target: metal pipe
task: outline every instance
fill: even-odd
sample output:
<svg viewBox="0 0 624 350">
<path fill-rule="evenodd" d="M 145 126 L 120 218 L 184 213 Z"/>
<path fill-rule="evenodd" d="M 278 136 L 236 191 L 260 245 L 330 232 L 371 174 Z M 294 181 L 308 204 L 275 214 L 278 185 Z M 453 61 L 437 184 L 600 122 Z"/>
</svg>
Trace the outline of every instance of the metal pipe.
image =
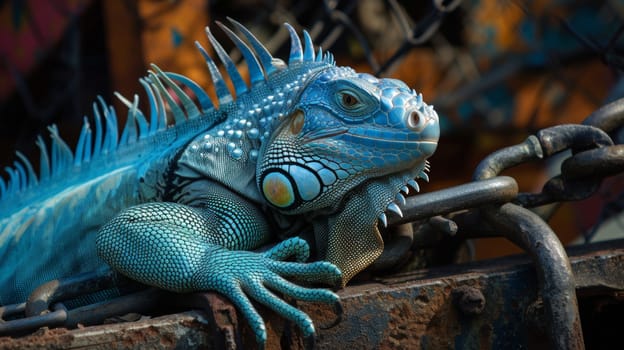
<svg viewBox="0 0 624 350">
<path fill-rule="evenodd" d="M 28 317 L 41 315 L 49 311 L 51 303 L 60 300 L 65 300 L 80 296 L 84 294 L 109 288 L 115 285 L 116 278 L 117 274 L 108 268 L 102 268 L 102 269 L 64 278 L 53 280 L 42 285 L 35 289 L 30 295 L 25 307 L 25 315 Z"/>
<path fill-rule="evenodd" d="M 497 207 L 491 207 L 483 208 L 482 213 L 486 220 L 501 231 L 501 234 L 526 251 L 532 259 L 537 270 L 540 293 L 544 303 L 547 325 L 553 349 L 584 349 L 584 343 L 576 295 L 574 277 L 568 257 L 560 241 L 548 225 L 538 216 L 527 209 L 511 203 L 507 203 Z"/>
<path fill-rule="evenodd" d="M 518 193 L 518 186 L 516 182 L 513 178 L 505 176 L 500 176 L 489 179 L 456 186 L 436 191 L 408 197 L 405 205 L 401 206 L 401 210 L 404 214 L 402 218 L 391 216 L 389 222 L 392 225 L 416 221 L 469 208 L 473 208 L 488 204 L 509 202 L 515 198 Z"/>
<path fill-rule="evenodd" d="M 67 311 L 62 309 L 60 310 L 55 310 L 41 315 L 2 322 L 0 322 L 0 336 L 18 334 L 22 332 L 31 331 L 35 330 L 41 327 L 57 327 L 63 325 L 67 318 Z"/>
</svg>

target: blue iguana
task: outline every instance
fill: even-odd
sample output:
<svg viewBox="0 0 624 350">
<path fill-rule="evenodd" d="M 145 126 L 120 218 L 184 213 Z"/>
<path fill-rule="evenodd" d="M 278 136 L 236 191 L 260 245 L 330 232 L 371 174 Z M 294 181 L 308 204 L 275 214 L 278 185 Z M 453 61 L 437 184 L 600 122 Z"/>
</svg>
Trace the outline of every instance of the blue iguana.
<svg viewBox="0 0 624 350">
<path fill-rule="evenodd" d="M 217 22 L 244 56 L 250 76 L 250 85 L 245 82 L 231 59 L 207 27 L 207 36 L 232 83 L 234 94 L 229 90 L 219 68 L 200 43 L 196 44 L 210 71 L 218 100 L 213 102 L 202 88 L 185 76 L 160 70 L 156 65 L 140 81 L 148 97 L 149 116 L 139 108 L 136 94 L 132 102 L 117 94 L 128 107 L 128 118 L 120 136 L 115 111 L 100 98 L 93 105 L 94 118 L 85 120 L 74 152 L 64 142 L 55 126 L 50 127 L 51 143 L 49 148 L 40 136 L 37 142 L 41 154 L 39 176 L 24 155 L 18 152 L 14 166 L 5 168 L 10 178 L 0 182 L 0 305 L 24 301 L 32 290 L 45 281 L 97 269 L 107 265 L 138 282 L 176 292 L 214 290 L 228 297 L 249 322 L 260 345 L 267 341 L 264 324 L 249 298 L 266 305 L 301 328 L 304 337 L 314 337 L 314 326 L 309 316 L 279 298 L 274 291 L 301 300 L 337 304 L 338 296 L 330 290 L 296 285 L 290 279 L 341 287 L 380 256 L 384 246 L 378 225 L 387 225 L 386 211 L 402 214 L 398 205 L 411 188 L 419 189 L 415 178 L 426 178 L 427 160 L 437 147 L 439 129 L 437 113 L 412 89 L 397 79 L 379 79 L 335 64 L 332 54 L 315 49 L 308 33 L 303 31 L 304 46 L 292 26 L 285 24 L 292 40 L 288 63 L 273 57 L 248 29 L 232 20 L 237 33 Z M 269 244 L 276 244 L 267 250 L 257 250 Z M 315 262 L 308 262 L 312 250 Z M 301 232 L 313 233 L 302 238 Z"/>
</svg>

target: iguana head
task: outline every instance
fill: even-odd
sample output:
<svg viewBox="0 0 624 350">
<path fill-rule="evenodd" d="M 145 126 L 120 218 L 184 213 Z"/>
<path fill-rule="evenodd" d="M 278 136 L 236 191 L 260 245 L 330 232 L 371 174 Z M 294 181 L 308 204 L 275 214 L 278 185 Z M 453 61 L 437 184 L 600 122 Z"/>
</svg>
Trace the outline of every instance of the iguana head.
<svg viewBox="0 0 624 350">
<path fill-rule="evenodd" d="M 394 79 L 379 79 L 367 74 L 360 74 L 346 67 L 332 67 L 321 72 L 305 87 L 292 111 L 273 134 L 267 144 L 257 172 L 258 184 L 266 200 L 283 213 L 296 214 L 328 208 L 338 207 L 349 191 L 366 181 L 381 177 L 414 172 L 412 178 L 416 177 L 425 165 L 425 160 L 436 150 L 439 133 L 438 118 L 436 112 L 422 101 L 422 97 L 404 83 Z"/>
<path fill-rule="evenodd" d="M 425 177 L 426 160 L 436 149 L 439 136 L 439 124 L 436 112 L 422 101 L 422 97 L 404 83 L 394 79 L 379 79 L 367 74 L 359 74 L 349 68 L 331 66 L 314 76 L 304 88 L 293 108 L 267 141 L 258 165 L 257 178 L 259 189 L 267 202 L 282 212 L 288 214 L 305 214 L 314 217 L 317 254 L 340 268 L 343 274 L 343 285 L 356 274 L 372 263 L 383 251 L 383 242 L 377 226 L 377 219 L 386 224 L 386 210 L 401 211 L 393 200 L 404 199 L 400 193 L 408 191 L 406 184 L 417 187 L 414 177 Z"/>
</svg>

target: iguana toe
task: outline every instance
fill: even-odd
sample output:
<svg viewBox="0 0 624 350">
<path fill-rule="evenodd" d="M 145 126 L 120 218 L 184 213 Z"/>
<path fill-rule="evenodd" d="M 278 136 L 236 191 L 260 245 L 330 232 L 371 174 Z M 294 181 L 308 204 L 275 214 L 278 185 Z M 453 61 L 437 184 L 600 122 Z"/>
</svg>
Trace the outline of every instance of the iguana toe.
<svg viewBox="0 0 624 350">
<path fill-rule="evenodd" d="M 294 257 L 294 260 L 298 262 L 302 262 L 306 261 L 309 257 L 310 253 L 310 249 L 308 243 L 304 240 L 298 237 L 294 237 L 283 241 L 279 243 L 266 252 L 264 253 L 266 257 L 275 260 L 281 261 L 286 260 L 291 257 Z"/>
</svg>

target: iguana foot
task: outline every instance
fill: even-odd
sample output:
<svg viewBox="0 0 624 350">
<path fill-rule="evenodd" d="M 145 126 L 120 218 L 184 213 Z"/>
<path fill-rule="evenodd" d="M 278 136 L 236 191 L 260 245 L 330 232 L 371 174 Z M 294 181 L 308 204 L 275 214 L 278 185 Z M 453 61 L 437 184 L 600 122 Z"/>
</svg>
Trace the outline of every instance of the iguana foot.
<svg viewBox="0 0 624 350">
<path fill-rule="evenodd" d="M 341 273 L 337 267 L 327 262 L 318 262 L 308 263 L 280 261 L 276 259 L 285 259 L 292 256 L 303 258 L 308 244 L 300 238 L 292 238 L 279 244 L 268 251 L 260 254 L 246 251 L 228 251 L 224 250 L 219 253 L 219 263 L 213 263 L 198 275 L 198 285 L 209 289 L 213 289 L 229 297 L 232 302 L 248 321 L 256 337 L 257 342 L 261 345 L 266 342 L 267 336 L 264 322 L 251 302 L 250 298 L 266 306 L 285 318 L 290 320 L 300 328 L 307 344 L 315 335 L 315 328 L 313 322 L 307 314 L 286 302 L 273 292 L 277 292 L 297 300 L 333 304 L 339 304 L 339 297 L 330 290 L 303 287 L 287 280 L 283 277 L 289 277 L 335 285 L 340 281 Z"/>
</svg>

